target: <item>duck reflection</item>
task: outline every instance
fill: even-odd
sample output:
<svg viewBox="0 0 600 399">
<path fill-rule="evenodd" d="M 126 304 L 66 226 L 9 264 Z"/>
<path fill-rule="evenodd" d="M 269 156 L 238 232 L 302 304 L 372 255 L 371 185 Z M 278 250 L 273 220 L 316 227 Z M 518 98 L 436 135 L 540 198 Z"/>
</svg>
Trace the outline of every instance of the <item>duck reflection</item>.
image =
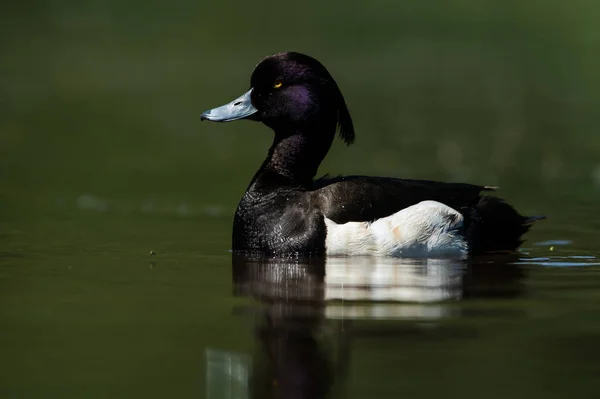
<svg viewBox="0 0 600 399">
<path fill-rule="evenodd" d="M 456 301 L 479 297 L 504 297 L 518 296 L 521 291 L 522 268 L 512 263 L 517 260 L 515 256 L 490 257 L 467 260 L 435 259 L 410 260 L 401 259 L 346 258 L 271 259 L 233 255 L 233 292 L 239 296 L 251 297 L 258 300 L 251 310 L 259 315 L 255 333 L 260 347 L 260 355 L 254 358 L 250 383 L 250 398 L 321 398 L 344 395 L 333 382 L 344 378 L 350 357 L 350 342 L 364 336 L 400 336 L 408 330 L 418 334 L 418 326 L 425 322 L 441 322 L 446 318 L 465 316 Z M 409 323 L 400 323 L 396 332 L 389 324 L 381 329 L 381 323 L 364 324 L 364 320 L 405 320 Z"/>
</svg>

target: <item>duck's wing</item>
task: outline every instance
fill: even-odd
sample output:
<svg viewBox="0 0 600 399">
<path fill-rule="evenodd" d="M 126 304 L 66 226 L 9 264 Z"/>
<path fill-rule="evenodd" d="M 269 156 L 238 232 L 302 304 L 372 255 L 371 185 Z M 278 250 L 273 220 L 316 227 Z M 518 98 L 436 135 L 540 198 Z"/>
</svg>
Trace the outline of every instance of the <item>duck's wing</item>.
<svg viewBox="0 0 600 399">
<path fill-rule="evenodd" d="M 422 180 L 409 180 L 389 178 L 354 176 L 318 179 L 315 183 L 312 199 L 316 202 L 325 217 L 339 224 L 355 221 L 370 221 L 389 216 L 405 208 L 427 200 L 439 201 L 464 215 L 464 234 L 470 242 L 470 251 L 475 254 L 496 251 L 515 250 L 522 242 L 522 236 L 534 222 L 546 218 L 542 216 L 532 217 L 521 216 L 510 204 L 495 196 L 481 195 L 482 191 L 493 191 L 496 187 L 482 186 L 459 183 L 447 183 Z"/>
<path fill-rule="evenodd" d="M 479 200 L 481 191 L 493 190 L 493 187 L 459 183 L 448 183 L 423 180 L 414 180 L 378 177 L 356 176 L 344 176 L 332 178 L 322 178 L 316 181 L 312 190 L 313 198 L 318 204 L 325 217 L 337 223 L 345 223 L 351 221 L 371 221 L 388 216 L 400 210 L 426 200 L 438 201 L 460 211 L 466 207 L 475 207 Z"/>
</svg>

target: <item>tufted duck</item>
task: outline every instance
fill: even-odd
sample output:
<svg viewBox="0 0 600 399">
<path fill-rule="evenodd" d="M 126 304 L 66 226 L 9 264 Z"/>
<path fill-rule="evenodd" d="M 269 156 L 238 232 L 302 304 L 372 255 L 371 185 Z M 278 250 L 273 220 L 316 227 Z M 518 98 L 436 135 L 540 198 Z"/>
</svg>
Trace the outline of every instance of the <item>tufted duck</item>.
<svg viewBox="0 0 600 399">
<path fill-rule="evenodd" d="M 495 188 L 477 185 L 379 177 L 351 176 L 314 179 L 319 166 L 329 150 L 336 133 L 348 145 L 353 143 L 355 135 L 352 120 L 342 94 L 333 78 L 324 66 L 312 57 L 294 52 L 286 52 L 267 57 L 257 65 L 251 77 L 250 90 L 230 103 L 203 113 L 200 119 L 218 122 L 248 119 L 262 122 L 274 131 L 274 140 L 266 159 L 251 181 L 236 210 L 233 228 L 233 251 L 270 255 L 373 255 L 415 257 L 463 256 L 494 251 L 514 251 L 522 242 L 521 237 L 539 217 L 523 217 L 511 206 L 499 198 L 480 194 Z"/>
</svg>

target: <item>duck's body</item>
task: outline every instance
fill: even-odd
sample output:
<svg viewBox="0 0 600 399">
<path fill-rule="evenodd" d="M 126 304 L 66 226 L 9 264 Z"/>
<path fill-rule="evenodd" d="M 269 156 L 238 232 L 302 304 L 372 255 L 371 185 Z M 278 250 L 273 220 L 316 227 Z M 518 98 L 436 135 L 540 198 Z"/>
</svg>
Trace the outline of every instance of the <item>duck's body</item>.
<svg viewBox="0 0 600 399">
<path fill-rule="evenodd" d="M 318 61 L 299 53 L 281 53 L 267 58 L 257 66 L 252 76 L 252 89 L 241 97 L 226 105 L 203 113 L 203 120 L 226 121 L 244 118 L 260 120 L 275 131 L 275 139 L 263 164 L 252 180 L 236 211 L 233 229 L 233 250 L 271 255 L 309 254 L 349 255 L 434 256 L 453 255 L 515 249 L 521 244 L 521 237 L 536 218 L 527 218 L 520 215 L 509 205 L 495 197 L 481 195 L 488 187 L 466 184 L 360 176 L 314 179 L 320 164 L 330 148 L 338 125 L 341 137 L 348 145 L 354 141 L 353 125 L 341 93 L 332 77 Z"/>
<path fill-rule="evenodd" d="M 282 184 L 274 181 L 272 187 L 263 181 L 251 184 L 241 200 L 235 214 L 233 230 L 233 250 L 269 254 L 304 254 L 308 253 L 334 255 L 379 255 L 421 257 L 426 256 L 462 256 L 466 254 L 515 249 L 521 244 L 521 237 L 533 220 L 522 217 L 509 205 L 498 198 L 479 194 L 489 188 L 465 184 L 359 176 L 348 176 L 329 179 L 320 179 L 307 186 Z M 389 226 L 388 232 L 397 245 L 387 245 L 378 233 L 386 229 L 382 226 Z M 444 233 L 451 241 L 437 240 Z"/>
</svg>

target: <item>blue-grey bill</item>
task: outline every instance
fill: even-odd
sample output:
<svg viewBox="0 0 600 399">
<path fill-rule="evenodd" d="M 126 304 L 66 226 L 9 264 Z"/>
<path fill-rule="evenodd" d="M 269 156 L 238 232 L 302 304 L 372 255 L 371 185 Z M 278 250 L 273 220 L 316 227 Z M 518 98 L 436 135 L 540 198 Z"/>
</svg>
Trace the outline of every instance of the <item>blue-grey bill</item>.
<svg viewBox="0 0 600 399">
<path fill-rule="evenodd" d="M 201 114 L 201 120 L 207 120 L 217 122 L 226 122 L 245 118 L 257 112 L 257 109 L 252 105 L 251 98 L 252 89 L 251 89 L 231 102 L 222 106 L 209 110 Z"/>
</svg>

